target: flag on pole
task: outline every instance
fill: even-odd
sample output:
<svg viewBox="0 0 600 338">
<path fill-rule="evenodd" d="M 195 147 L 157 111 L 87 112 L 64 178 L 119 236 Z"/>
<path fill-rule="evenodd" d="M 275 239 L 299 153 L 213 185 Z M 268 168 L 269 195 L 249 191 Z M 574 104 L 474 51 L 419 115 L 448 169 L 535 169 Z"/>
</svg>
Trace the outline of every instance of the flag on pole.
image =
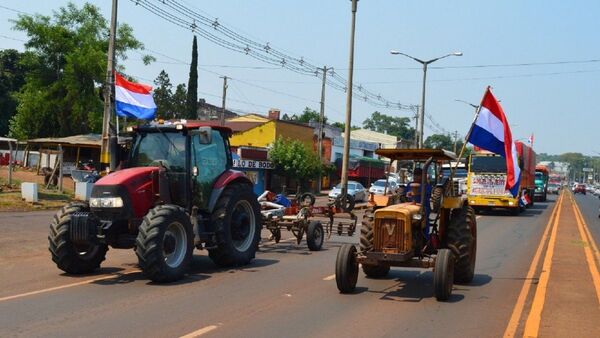
<svg viewBox="0 0 600 338">
<path fill-rule="evenodd" d="M 520 176 L 520 169 L 518 163 L 517 150 L 512 138 L 510 127 L 503 110 L 501 106 L 488 87 L 485 93 L 476 119 L 473 124 L 467 141 L 476 146 L 502 156 L 506 159 L 507 177 L 505 188 L 510 191 L 513 196 L 517 196 L 518 192 Z"/>
<path fill-rule="evenodd" d="M 117 116 L 149 120 L 154 119 L 157 108 L 151 93 L 152 87 L 148 85 L 131 82 L 127 80 L 119 74 L 115 72 L 115 107 Z"/>
<path fill-rule="evenodd" d="M 530 137 L 528 138 L 528 142 L 532 148 L 533 146 L 534 138 L 534 134 L 532 133 Z"/>
</svg>

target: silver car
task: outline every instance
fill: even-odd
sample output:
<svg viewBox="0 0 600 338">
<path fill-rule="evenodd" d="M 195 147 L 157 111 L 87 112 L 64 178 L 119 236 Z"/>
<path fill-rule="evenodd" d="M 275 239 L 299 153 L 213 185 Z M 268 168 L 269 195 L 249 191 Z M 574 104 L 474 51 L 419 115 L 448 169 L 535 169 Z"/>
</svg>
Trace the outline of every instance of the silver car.
<svg viewBox="0 0 600 338">
<path fill-rule="evenodd" d="M 385 189 L 386 181 L 385 179 L 381 179 L 372 183 L 371 187 L 369 188 L 369 192 L 372 193 L 376 195 L 383 195 Z M 390 194 L 396 193 L 397 192 L 399 187 L 395 180 L 390 180 L 386 183 L 388 184 L 387 188 L 387 192 Z"/>
<path fill-rule="evenodd" d="M 366 201 L 367 197 L 367 193 L 365 188 L 361 183 L 354 181 L 348 181 L 348 194 L 354 197 L 354 201 Z M 342 189 L 341 183 L 333 188 L 329 193 L 329 199 L 332 200 L 336 198 L 337 196 L 341 194 L 341 187 Z"/>
</svg>

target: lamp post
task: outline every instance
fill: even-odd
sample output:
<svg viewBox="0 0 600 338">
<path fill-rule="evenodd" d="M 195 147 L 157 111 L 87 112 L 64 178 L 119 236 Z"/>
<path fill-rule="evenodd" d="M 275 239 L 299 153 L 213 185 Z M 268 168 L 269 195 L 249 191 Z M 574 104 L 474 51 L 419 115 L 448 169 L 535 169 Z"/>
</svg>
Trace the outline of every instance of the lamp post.
<svg viewBox="0 0 600 338">
<path fill-rule="evenodd" d="M 452 56 L 461 56 L 464 54 L 462 52 L 458 52 L 450 53 L 446 55 L 425 61 L 395 50 L 391 50 L 390 53 L 393 55 L 402 55 L 414 60 L 422 64 L 423 68 L 422 98 L 421 99 L 421 108 L 419 116 L 418 148 L 423 148 L 423 129 L 424 125 L 425 103 L 426 81 L 426 77 L 428 65 L 434 62 L 447 57 Z"/>
</svg>

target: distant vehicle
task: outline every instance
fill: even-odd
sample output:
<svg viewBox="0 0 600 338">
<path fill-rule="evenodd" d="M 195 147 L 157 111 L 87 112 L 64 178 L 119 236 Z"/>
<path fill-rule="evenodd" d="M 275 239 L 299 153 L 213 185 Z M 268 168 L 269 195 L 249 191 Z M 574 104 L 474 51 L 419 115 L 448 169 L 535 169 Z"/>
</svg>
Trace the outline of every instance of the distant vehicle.
<svg viewBox="0 0 600 338">
<path fill-rule="evenodd" d="M 559 184 L 553 183 L 549 183 L 547 189 L 547 193 L 550 194 L 559 194 L 561 188 Z"/>
<path fill-rule="evenodd" d="M 468 171 L 465 163 L 459 163 L 454 174 L 454 180 L 455 184 L 458 184 L 458 193 L 462 195 L 467 193 L 467 181 Z M 443 164 L 442 169 L 442 173 L 443 177 L 449 177 L 451 169 L 457 164 L 455 162 L 448 164 Z"/>
<path fill-rule="evenodd" d="M 376 195 L 383 195 L 384 193 L 385 188 L 386 184 L 386 180 L 385 179 L 381 179 L 374 182 L 369 189 L 369 193 L 372 193 Z M 396 182 L 396 181 L 390 179 L 387 184 L 387 193 L 393 194 L 394 193 L 398 192 L 399 186 Z"/>
<path fill-rule="evenodd" d="M 585 184 L 577 184 L 574 189 L 573 191 L 575 194 L 580 193 L 586 195 L 587 189 Z"/>
<path fill-rule="evenodd" d="M 355 201 L 366 201 L 367 197 L 367 193 L 365 188 L 361 183 L 354 181 L 348 181 L 348 195 L 351 195 Z M 342 185 L 339 183 L 329 192 L 328 196 L 330 200 L 334 200 L 337 196 L 341 194 Z"/>
<path fill-rule="evenodd" d="M 539 201 L 547 201 L 548 185 L 549 175 L 549 171 L 547 167 L 543 165 L 537 165 L 535 168 L 535 187 L 534 198 Z"/>
</svg>

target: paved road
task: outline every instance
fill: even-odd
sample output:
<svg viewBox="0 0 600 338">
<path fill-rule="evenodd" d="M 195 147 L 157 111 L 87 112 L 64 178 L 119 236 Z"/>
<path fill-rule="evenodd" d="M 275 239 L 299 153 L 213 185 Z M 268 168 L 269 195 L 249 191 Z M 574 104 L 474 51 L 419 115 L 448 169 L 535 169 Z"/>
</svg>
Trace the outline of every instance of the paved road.
<svg viewBox="0 0 600 338">
<path fill-rule="evenodd" d="M 332 237 L 320 252 L 309 252 L 304 243 L 297 245 L 291 241 L 275 244 L 264 241 L 255 261 L 242 269 L 218 269 L 203 252 L 196 252 L 191 274 L 179 283 L 164 285 L 149 283 L 136 269 L 136 258 L 131 250 L 111 250 L 98 274 L 76 277 L 63 275 L 52 263 L 46 248 L 46 232 L 51 213 L 0 213 L 0 336 L 86 336 L 167 337 L 187 335 L 198 336 L 282 337 L 333 336 L 422 337 L 443 335 L 449 337 L 475 337 L 502 336 L 507 328 L 537 249 L 552 215 L 556 197 L 546 203 L 539 203 L 516 218 L 499 213 L 479 215 L 478 220 L 478 250 L 476 276 L 471 286 L 456 286 L 452 297 L 448 303 L 438 303 L 432 293 L 432 275 L 430 271 L 415 269 L 393 269 L 386 279 L 376 280 L 359 276 L 357 293 L 350 295 L 339 295 L 333 278 L 335 258 L 339 245 L 344 242 L 358 242 L 358 237 Z M 577 201 L 594 237 L 600 236 L 597 198 L 576 196 Z M 518 318 L 516 335 L 522 335 L 524 322 L 534 295 L 532 291 L 527 295 L 523 315 Z M 542 268 L 538 265 L 533 279 L 537 280 Z"/>
</svg>

